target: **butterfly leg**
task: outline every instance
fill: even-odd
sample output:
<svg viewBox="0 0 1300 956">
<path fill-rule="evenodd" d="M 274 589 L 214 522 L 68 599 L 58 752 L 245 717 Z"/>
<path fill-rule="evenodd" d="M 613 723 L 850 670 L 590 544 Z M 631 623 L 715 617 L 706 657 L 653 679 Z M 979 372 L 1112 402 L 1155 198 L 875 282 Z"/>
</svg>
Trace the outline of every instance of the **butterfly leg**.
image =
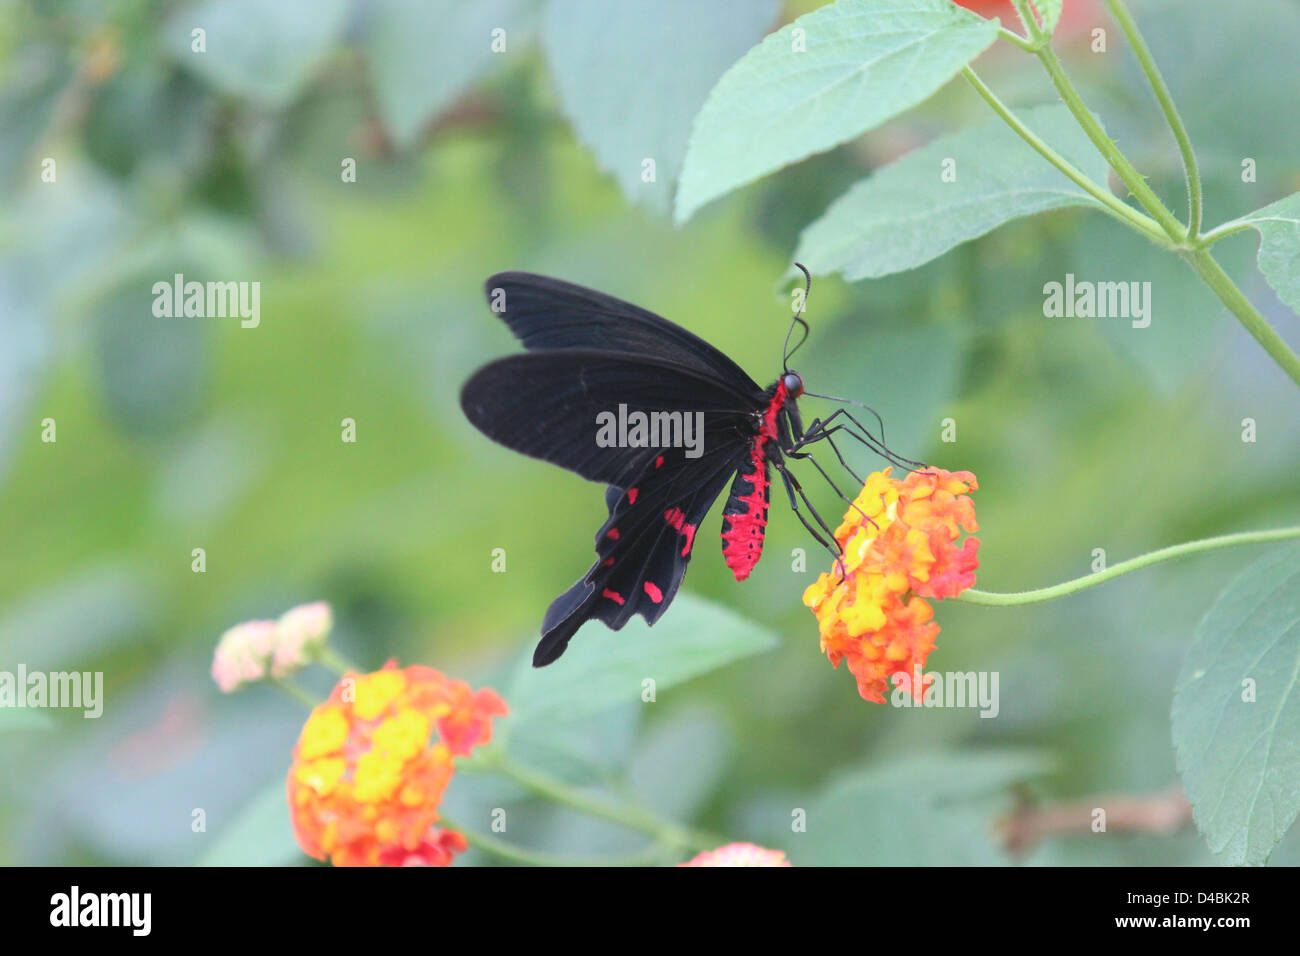
<svg viewBox="0 0 1300 956">
<path fill-rule="evenodd" d="M 836 560 L 842 577 L 846 574 L 842 559 L 843 551 L 830 528 L 809 500 L 796 478 L 781 464 L 773 463 L 782 478 L 792 509 L 801 522 L 818 543 L 827 549 Z M 816 528 L 798 506 L 798 500 L 802 500 L 816 522 Z M 820 533 L 818 529 L 829 537 L 829 541 Z"/>
<path fill-rule="evenodd" d="M 788 457 L 800 460 L 807 460 L 814 466 L 840 498 L 855 510 L 867 521 L 875 526 L 875 522 L 859 507 L 855 501 L 844 493 L 809 451 L 788 453 Z"/>
<path fill-rule="evenodd" d="M 815 441 L 824 440 L 829 445 L 844 468 L 860 485 L 865 484 L 864 480 L 860 477 L 848 463 L 831 436 L 846 426 L 839 425 L 824 431 L 814 433 L 819 426 L 821 419 L 816 419 L 806 434 L 813 435 L 809 442 L 797 442 L 792 451 L 785 452 L 792 457 L 800 457 L 799 449 Z"/>
<path fill-rule="evenodd" d="M 924 463 L 905 458 L 891 451 L 883 442 L 883 424 L 882 428 L 882 439 L 878 439 L 854 416 L 846 409 L 838 409 L 823 420 L 816 420 L 802 436 L 794 443 L 794 451 L 798 451 L 803 446 L 822 439 L 830 432 L 842 429 L 844 433 L 864 444 L 879 456 L 903 469 L 910 471 L 928 467 Z M 843 424 L 833 429 L 828 429 L 829 424 L 841 415 L 845 418 L 858 430 Z"/>
</svg>

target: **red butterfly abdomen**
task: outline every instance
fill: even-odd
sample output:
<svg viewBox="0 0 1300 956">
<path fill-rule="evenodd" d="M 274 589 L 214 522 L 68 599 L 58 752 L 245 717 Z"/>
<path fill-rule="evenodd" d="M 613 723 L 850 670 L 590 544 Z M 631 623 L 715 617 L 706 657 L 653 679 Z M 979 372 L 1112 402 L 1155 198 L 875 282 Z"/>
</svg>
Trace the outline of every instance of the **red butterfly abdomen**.
<svg viewBox="0 0 1300 956">
<path fill-rule="evenodd" d="M 770 486 L 767 444 L 777 440 L 776 416 L 789 395 L 783 383 L 779 383 L 764 412 L 759 432 L 753 439 L 749 458 L 738 471 L 723 513 L 722 538 L 724 559 L 737 581 L 745 580 L 761 556 L 766 528 Z"/>
<path fill-rule="evenodd" d="M 765 458 L 758 451 L 737 475 L 723 513 L 722 538 L 724 559 L 737 581 L 745 580 L 761 556 L 767 521 L 769 486 L 768 466 Z"/>
</svg>

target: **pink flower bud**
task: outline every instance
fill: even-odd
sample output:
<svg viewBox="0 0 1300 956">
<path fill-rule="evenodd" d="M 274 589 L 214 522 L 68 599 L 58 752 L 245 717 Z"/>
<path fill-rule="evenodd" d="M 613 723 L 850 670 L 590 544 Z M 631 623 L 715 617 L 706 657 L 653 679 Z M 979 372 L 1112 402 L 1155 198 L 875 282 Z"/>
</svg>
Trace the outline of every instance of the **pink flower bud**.
<svg viewBox="0 0 1300 956">
<path fill-rule="evenodd" d="M 211 673 L 220 690 L 225 693 L 230 693 L 245 683 L 262 679 L 266 676 L 268 667 L 276 648 L 278 629 L 276 622 L 264 620 L 257 620 L 242 623 L 231 628 L 223 634 L 215 650 Z"/>
<path fill-rule="evenodd" d="M 278 629 L 271 668 L 271 676 L 282 677 L 307 664 L 315 658 L 324 645 L 333 623 L 331 608 L 327 602 L 315 602 L 294 607 L 281 616 L 277 624 Z"/>
</svg>

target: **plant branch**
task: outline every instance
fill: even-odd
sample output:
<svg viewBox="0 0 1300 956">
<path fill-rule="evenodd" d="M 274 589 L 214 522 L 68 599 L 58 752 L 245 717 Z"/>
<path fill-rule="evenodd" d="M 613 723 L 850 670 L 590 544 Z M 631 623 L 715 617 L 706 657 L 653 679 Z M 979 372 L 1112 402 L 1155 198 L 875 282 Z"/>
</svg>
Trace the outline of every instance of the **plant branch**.
<svg viewBox="0 0 1300 956">
<path fill-rule="evenodd" d="M 1039 805 L 1025 800 L 998 826 L 1003 844 L 1011 853 L 1023 853 L 1045 837 L 1091 832 L 1097 808 L 1104 810 L 1106 831 L 1124 831 L 1168 835 L 1186 826 L 1192 821 L 1191 808 L 1180 786 L 1176 785 L 1150 796 L 1102 795 Z"/>
<path fill-rule="evenodd" d="M 274 686 L 310 709 L 314 709 L 320 702 L 303 688 L 285 678 L 272 678 L 267 679 Z"/>
<path fill-rule="evenodd" d="M 470 846 L 513 863 L 530 866 L 553 867 L 618 866 L 637 866 L 650 865 L 662 861 L 662 847 L 653 847 L 641 853 L 623 857 L 591 858 L 577 858 L 531 850 L 487 834 L 468 829 L 440 811 L 440 826 L 461 834 Z"/>
<path fill-rule="evenodd" d="M 1001 37 L 1026 52 L 1035 53 L 1037 48 L 1033 42 L 1021 36 L 1015 32 L 1005 27 L 999 26 L 999 33 Z"/>
<path fill-rule="evenodd" d="M 1043 602 L 1070 595 L 1104 583 L 1115 578 L 1154 564 L 1197 553 L 1248 544 L 1265 543 L 1300 538 L 1300 526 L 1231 534 L 1183 543 L 1147 553 L 1086 576 L 1048 587 L 1019 592 L 1001 593 L 969 589 L 956 596 L 957 600 L 984 606 L 1013 606 Z"/>
<path fill-rule="evenodd" d="M 1221 225 L 1201 234 L 1198 244 L 1201 248 L 1207 248 L 1222 239 L 1234 234 L 1255 228 L 1251 223 L 1242 222 L 1234 220 Z"/>
<path fill-rule="evenodd" d="M 1104 187 L 1096 183 L 1027 127 L 968 66 L 961 71 L 977 92 L 1002 119 L 1035 150 L 1072 181 L 1100 203 L 1108 213 L 1135 229 L 1155 243 L 1168 250 L 1176 247 L 1154 220 L 1125 203 Z"/>
<path fill-rule="evenodd" d="M 1150 214 L 1174 243 L 1181 245 L 1188 237 L 1187 230 L 1164 204 L 1105 132 L 1100 123 L 1086 105 L 1069 79 L 1049 43 L 1044 43 L 1035 54 L 1043 65 L 1062 99 L 1097 149 L 1139 202 Z"/>
<path fill-rule="evenodd" d="M 1129 10 L 1123 0 L 1106 0 L 1107 6 L 1128 40 L 1165 116 L 1179 148 L 1185 173 L 1188 194 L 1189 218 L 1186 235 L 1191 239 L 1199 236 L 1202 218 L 1203 195 L 1200 175 L 1191 141 L 1165 81 Z"/>
<path fill-rule="evenodd" d="M 1182 255 L 1198 275 L 1291 379 L 1300 385 L 1300 358 L 1239 289 L 1207 249 L 1199 248 Z"/>
<path fill-rule="evenodd" d="M 639 807 L 619 805 L 589 794 L 531 768 L 513 762 L 502 755 L 495 755 L 490 758 L 475 762 L 478 767 L 497 771 L 537 795 L 580 812 L 647 834 L 659 842 L 672 846 L 697 851 L 710 850 L 729 841 L 710 834 L 684 827 Z"/>
</svg>

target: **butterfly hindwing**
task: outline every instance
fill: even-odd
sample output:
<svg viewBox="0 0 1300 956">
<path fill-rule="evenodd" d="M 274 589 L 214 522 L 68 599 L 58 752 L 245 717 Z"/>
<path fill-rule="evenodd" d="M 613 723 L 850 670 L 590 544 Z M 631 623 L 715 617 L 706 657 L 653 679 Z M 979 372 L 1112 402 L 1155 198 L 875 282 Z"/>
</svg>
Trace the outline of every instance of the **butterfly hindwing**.
<svg viewBox="0 0 1300 956">
<path fill-rule="evenodd" d="M 552 603 L 544 619 L 542 639 L 534 655 L 534 666 L 543 666 L 558 657 L 581 625 L 594 617 L 617 631 L 636 613 L 652 625 L 670 605 L 685 575 L 699 524 L 745 457 L 746 443 L 722 434 L 711 450 L 698 459 L 687 458 L 681 448 L 659 450 L 640 477 L 626 489 L 611 486 L 605 495 L 609 516 L 596 535 L 597 560 L 585 576 Z"/>
</svg>

